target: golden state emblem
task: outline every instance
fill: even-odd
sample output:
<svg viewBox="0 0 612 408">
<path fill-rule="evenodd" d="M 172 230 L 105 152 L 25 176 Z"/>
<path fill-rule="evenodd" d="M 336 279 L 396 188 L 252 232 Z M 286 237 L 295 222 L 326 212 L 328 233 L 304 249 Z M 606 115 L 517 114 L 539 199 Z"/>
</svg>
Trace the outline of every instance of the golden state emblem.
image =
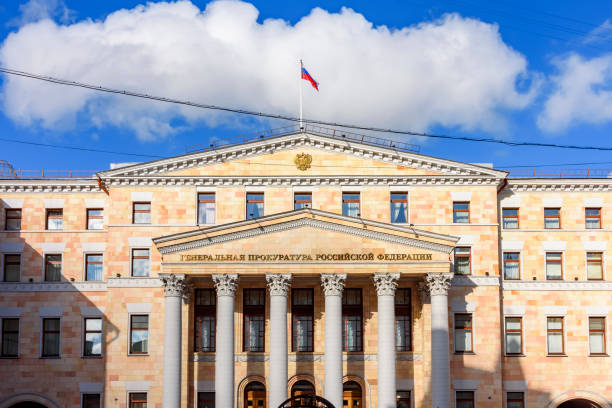
<svg viewBox="0 0 612 408">
<path fill-rule="evenodd" d="M 312 160 L 312 156 L 309 154 L 301 153 L 296 155 L 294 162 L 296 166 L 299 170 L 304 171 L 311 167 Z"/>
</svg>

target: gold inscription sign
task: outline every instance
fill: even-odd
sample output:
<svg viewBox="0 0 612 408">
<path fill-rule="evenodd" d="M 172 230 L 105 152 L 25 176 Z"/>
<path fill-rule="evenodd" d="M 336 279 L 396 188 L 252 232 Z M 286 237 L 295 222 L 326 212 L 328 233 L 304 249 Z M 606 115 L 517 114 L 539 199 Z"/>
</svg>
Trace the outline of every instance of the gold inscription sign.
<svg viewBox="0 0 612 408">
<path fill-rule="evenodd" d="M 327 254 L 245 254 L 240 255 L 226 254 L 215 254 L 181 255 L 180 262 L 281 262 L 298 262 L 321 261 L 399 261 L 432 261 L 432 254 L 419 253 L 415 254 L 396 253 L 384 254 L 363 253 L 357 254 L 346 253 L 340 254 L 329 253 Z"/>
</svg>

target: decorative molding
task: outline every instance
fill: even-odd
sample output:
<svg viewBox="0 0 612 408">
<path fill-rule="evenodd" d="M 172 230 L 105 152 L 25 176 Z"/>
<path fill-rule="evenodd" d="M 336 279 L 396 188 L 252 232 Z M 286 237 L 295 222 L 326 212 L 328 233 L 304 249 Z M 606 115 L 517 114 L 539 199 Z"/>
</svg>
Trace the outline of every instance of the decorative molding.
<svg viewBox="0 0 612 408">
<path fill-rule="evenodd" d="M 503 305 L 503 314 L 509 316 L 524 316 L 526 311 L 526 306 L 524 305 Z"/>
<path fill-rule="evenodd" d="M 84 242 L 81 244 L 82 248 L 82 252 L 105 252 L 107 243 L 103 242 L 98 242 L 100 243 L 92 242 Z"/>
<path fill-rule="evenodd" d="M 86 198 L 85 201 L 84 199 L 86 208 L 91 209 L 99 208 L 104 209 L 106 200 L 104 199 L 94 199 Z"/>
<path fill-rule="evenodd" d="M 612 191 L 612 179 L 607 178 L 597 179 L 593 178 L 587 179 L 556 179 L 535 178 L 531 179 L 508 179 L 507 190 L 515 192 L 608 192 Z"/>
<path fill-rule="evenodd" d="M 215 362 L 216 359 L 215 354 L 205 355 L 201 355 L 195 354 L 190 357 L 190 361 L 195 362 Z"/>
<path fill-rule="evenodd" d="M 400 277 L 400 273 L 375 273 L 373 276 L 373 280 L 378 296 L 394 296 L 397 286 L 397 281 Z"/>
<path fill-rule="evenodd" d="M 457 191 L 452 191 L 451 193 L 452 201 L 464 201 L 468 202 L 471 201 L 472 193 L 473 192 Z"/>
<path fill-rule="evenodd" d="M 31 283 L 17 282 L 19 283 L 10 283 L 0 282 L 0 292 L 76 292 L 101 292 L 107 290 L 107 284 L 103 282 L 53 282 Z"/>
<path fill-rule="evenodd" d="M 5 253 L 22 253 L 25 246 L 25 242 L 0 242 L 0 252 Z"/>
<path fill-rule="evenodd" d="M 460 239 L 459 240 L 456 244 L 458 246 L 470 246 L 474 245 L 475 239 L 476 237 L 473 235 L 458 235 Z"/>
<path fill-rule="evenodd" d="M 478 379 L 454 379 L 452 380 L 453 388 L 456 390 L 476 390 L 478 389 L 479 381 Z"/>
<path fill-rule="evenodd" d="M 160 278 L 164 292 L 165 297 L 179 297 L 183 298 L 185 302 L 188 302 L 190 298 L 192 286 L 188 281 L 184 274 L 160 274 Z"/>
<path fill-rule="evenodd" d="M 89 179 L 35 180 L 26 180 L 13 179 L 9 180 L 0 180 L 0 193 L 102 193 L 96 180 Z"/>
<path fill-rule="evenodd" d="M 151 238 L 149 237 L 128 237 L 128 242 L 130 247 L 152 247 L 153 243 Z"/>
<path fill-rule="evenodd" d="M 477 302 L 467 302 L 464 300 L 452 300 L 450 303 L 451 308 L 452 312 L 459 313 L 471 313 L 475 311 L 477 306 Z"/>
<path fill-rule="evenodd" d="M 611 306 L 586 306 L 585 309 L 585 313 L 589 316 L 606 316 L 608 315 L 611 308 Z"/>
<path fill-rule="evenodd" d="M 565 250 L 567 246 L 567 242 L 565 241 L 542 241 L 542 247 L 544 251 L 565 251 Z"/>
<path fill-rule="evenodd" d="M 454 275 L 451 281 L 451 285 L 454 287 L 464 287 L 487 286 L 500 286 L 500 278 L 497 276 L 485 276 L 471 275 L 467 276 L 463 275 Z"/>
<path fill-rule="evenodd" d="M 104 389 L 104 382 L 79 382 L 78 384 L 80 393 L 102 393 Z"/>
<path fill-rule="evenodd" d="M 42 317 L 61 317 L 63 314 L 63 306 L 40 306 L 39 309 L 39 315 Z"/>
<path fill-rule="evenodd" d="M 150 387 L 151 381 L 113 381 L 115 383 L 123 383 L 124 386 L 127 392 L 136 392 L 140 391 L 144 392 L 149 391 Z"/>
<path fill-rule="evenodd" d="M 44 207 L 47 209 L 63 209 L 64 207 L 64 199 L 44 199 Z"/>
<path fill-rule="evenodd" d="M 266 274 L 265 277 L 269 291 L 270 291 L 270 296 L 280 296 L 287 297 L 291 286 L 292 274 Z"/>
<path fill-rule="evenodd" d="M 557 207 L 559 208 L 563 206 L 563 199 L 560 197 L 543 197 L 542 200 L 542 206 L 546 208 L 550 208 L 550 207 L 554 208 Z"/>
<path fill-rule="evenodd" d="M 605 251 L 607 246 L 607 242 L 605 241 L 583 241 L 583 244 L 585 251 Z"/>
<path fill-rule="evenodd" d="M 401 352 L 396 354 L 396 360 L 399 361 L 421 361 L 423 360 L 423 356 L 422 354 L 410 353 L 401 353 Z"/>
<path fill-rule="evenodd" d="M 41 244 L 41 250 L 43 253 L 48 252 L 64 252 L 66 243 L 64 242 L 46 242 Z"/>
<path fill-rule="evenodd" d="M 145 302 L 141 303 L 126 303 L 126 308 L 127 312 L 131 314 L 138 313 L 143 313 L 147 314 L 151 312 L 152 308 L 152 303 L 148 302 Z"/>
<path fill-rule="evenodd" d="M 236 354 L 234 358 L 235 362 L 268 362 L 269 360 L 269 355 L 259 354 Z"/>
<path fill-rule="evenodd" d="M 320 354 L 308 354 L 297 353 L 293 354 L 289 354 L 288 357 L 288 361 L 291 362 L 323 362 L 324 360 L 324 355 Z"/>
<path fill-rule="evenodd" d="M 500 204 L 502 208 L 520 208 L 521 204 L 521 197 L 518 195 L 506 195 L 506 196 L 500 198 Z"/>
<path fill-rule="evenodd" d="M 321 274 L 321 282 L 325 296 L 342 296 L 342 294 L 347 276 L 346 274 Z"/>
<path fill-rule="evenodd" d="M 453 275 L 452 273 L 428 273 L 425 277 L 425 281 L 429 290 L 430 296 L 447 296 L 449 288 L 450 288 Z"/>
<path fill-rule="evenodd" d="M 343 353 L 342 358 L 343 361 L 355 362 L 366 361 L 377 361 L 379 356 L 375 353 Z"/>
<path fill-rule="evenodd" d="M 212 279 L 216 288 L 217 296 L 229 296 L 234 297 L 238 282 L 238 274 L 212 274 Z"/>
<path fill-rule="evenodd" d="M 156 277 L 120 277 L 118 278 L 108 278 L 107 284 L 109 288 L 149 288 L 158 287 L 162 286 L 161 280 Z"/>
<path fill-rule="evenodd" d="M 81 306 L 80 308 L 81 314 L 82 316 L 89 317 L 103 317 L 104 315 L 105 307 L 103 306 L 92 306 L 94 307 Z"/>
<path fill-rule="evenodd" d="M 528 390 L 528 382 L 527 380 L 523 381 L 517 380 L 512 381 L 510 380 L 505 380 L 507 381 L 503 381 L 503 386 L 505 391 L 510 392 L 524 392 Z"/>
<path fill-rule="evenodd" d="M 152 192 L 134 191 L 136 192 L 131 192 L 131 198 L 132 202 L 151 202 L 152 200 L 153 194 Z"/>
<path fill-rule="evenodd" d="M 523 250 L 524 245 L 524 241 L 512 240 L 501 240 L 501 245 L 502 251 L 515 251 L 519 252 Z"/>
<path fill-rule="evenodd" d="M 0 318 L 5 317 L 3 318 L 16 317 L 21 317 L 23 313 L 23 308 L 21 307 L 13 307 L 3 306 L 1 307 L 0 308 Z"/>
<path fill-rule="evenodd" d="M 195 381 L 194 382 L 194 388 L 196 392 L 214 392 L 215 381 L 213 380 L 197 380 Z"/>
<path fill-rule="evenodd" d="M 22 198 L 4 198 L 0 201 L 2 201 L 3 208 L 10 208 L 21 209 L 23 206 L 24 199 Z"/>
<path fill-rule="evenodd" d="M 546 316 L 563 316 L 567 315 L 568 306 L 540 306 Z"/>
<path fill-rule="evenodd" d="M 417 291 L 421 304 L 429 303 L 431 301 L 429 291 L 427 285 L 424 281 L 422 282 L 417 282 Z"/>
<path fill-rule="evenodd" d="M 583 201 L 585 207 L 603 207 L 604 201 L 605 200 L 601 197 L 585 197 L 584 196 Z"/>
<path fill-rule="evenodd" d="M 503 281 L 502 286 L 503 290 L 544 291 L 612 291 L 612 281 Z"/>
</svg>

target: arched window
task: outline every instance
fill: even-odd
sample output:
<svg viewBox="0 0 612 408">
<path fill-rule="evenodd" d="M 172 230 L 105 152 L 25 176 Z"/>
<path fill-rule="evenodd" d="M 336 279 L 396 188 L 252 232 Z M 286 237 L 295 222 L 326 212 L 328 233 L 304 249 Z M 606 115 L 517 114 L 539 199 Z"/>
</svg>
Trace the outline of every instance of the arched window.
<svg viewBox="0 0 612 408">
<path fill-rule="evenodd" d="M 353 381 L 349 381 L 343 384 L 343 408 L 362 408 L 362 393 L 361 386 L 357 382 Z"/>
<path fill-rule="evenodd" d="M 245 389 L 245 396 L 244 394 L 245 401 L 244 406 L 247 408 L 251 407 L 254 408 L 266 408 L 266 392 L 265 385 L 258 381 L 254 381 L 249 383 Z"/>
<path fill-rule="evenodd" d="M 304 380 L 301 380 L 296 382 L 293 386 L 291 390 L 291 395 L 292 397 L 302 395 L 313 395 L 315 394 L 315 390 L 313 384 L 308 381 Z"/>
<path fill-rule="evenodd" d="M 559 405 L 558 408 L 599 408 L 601 407 L 597 404 L 591 401 L 584 399 L 575 399 L 573 400 L 567 401 Z"/>
</svg>

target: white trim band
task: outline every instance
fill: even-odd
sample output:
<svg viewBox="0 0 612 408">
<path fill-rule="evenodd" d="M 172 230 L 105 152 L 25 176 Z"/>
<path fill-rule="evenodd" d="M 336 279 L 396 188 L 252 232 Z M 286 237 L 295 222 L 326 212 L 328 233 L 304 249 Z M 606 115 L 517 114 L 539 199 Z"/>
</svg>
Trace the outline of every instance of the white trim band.
<svg viewBox="0 0 612 408">
<path fill-rule="evenodd" d="M 132 314 L 139 313 L 150 313 L 152 308 L 152 303 L 126 303 L 126 306 L 128 313 Z"/>
</svg>

